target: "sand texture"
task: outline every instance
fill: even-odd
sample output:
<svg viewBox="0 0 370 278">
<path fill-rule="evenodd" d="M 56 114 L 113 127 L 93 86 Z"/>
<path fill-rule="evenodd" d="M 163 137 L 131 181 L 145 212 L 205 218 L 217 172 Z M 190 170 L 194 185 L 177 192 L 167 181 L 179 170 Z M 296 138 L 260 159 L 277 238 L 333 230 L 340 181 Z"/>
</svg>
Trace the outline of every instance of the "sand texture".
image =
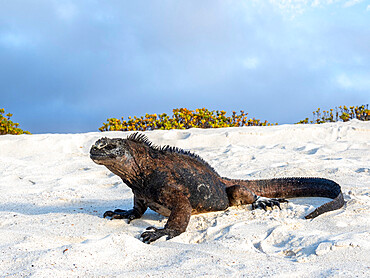
<svg viewBox="0 0 370 278">
<path fill-rule="evenodd" d="M 171 145 L 193 151 L 207 161 L 223 176 L 242 179 L 254 179 L 284 177 L 321 177 L 334 180 L 341 185 L 346 204 L 342 209 L 324 214 L 313 220 L 305 220 L 303 216 L 328 200 L 324 198 L 297 198 L 282 206 L 282 210 L 252 210 L 250 205 L 229 208 L 225 211 L 192 216 L 186 232 L 168 241 L 163 238 L 150 245 L 140 242 L 139 235 L 149 226 L 162 227 L 166 222 L 166 218 L 150 210 L 140 219 L 127 224 L 125 220 L 109 220 L 102 218 L 104 212 L 115 208 L 128 209 L 132 207 L 132 194 L 130 189 L 104 167 L 94 164 L 89 157 L 89 148 L 101 136 L 125 138 L 130 132 L 116 132 L 74 134 L 6 135 L 0 138 L 0 277 L 271 277 L 370 277 L 370 122 L 354 121 L 319 125 L 286 125 L 271 127 L 257 127 L 155 131 L 145 133 L 152 142 L 158 145 Z"/>
</svg>

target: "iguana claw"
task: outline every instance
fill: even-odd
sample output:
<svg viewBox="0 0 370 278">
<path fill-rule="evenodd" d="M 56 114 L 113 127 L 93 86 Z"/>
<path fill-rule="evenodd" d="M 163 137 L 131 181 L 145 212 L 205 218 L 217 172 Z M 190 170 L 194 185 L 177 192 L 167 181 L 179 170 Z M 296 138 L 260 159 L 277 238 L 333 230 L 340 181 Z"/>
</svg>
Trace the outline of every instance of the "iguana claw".
<svg viewBox="0 0 370 278">
<path fill-rule="evenodd" d="M 274 198 L 258 197 L 252 204 L 252 210 L 256 209 L 257 208 L 261 208 L 265 210 L 266 212 L 266 207 L 270 207 L 273 208 L 273 206 L 277 206 L 281 211 L 281 208 L 280 203 L 284 202 L 288 202 L 288 200 L 281 198 Z"/>
<path fill-rule="evenodd" d="M 143 242 L 149 244 L 152 242 L 153 242 L 163 236 L 167 236 L 166 240 L 168 240 L 182 233 L 180 232 L 166 228 L 160 229 L 159 229 L 152 226 L 145 229 L 148 231 L 142 233 L 140 237 L 141 237 Z"/>
<path fill-rule="evenodd" d="M 109 217 L 111 217 L 111 219 L 128 219 L 128 224 L 133 220 L 140 217 L 138 217 L 138 216 L 133 209 L 129 210 L 125 210 L 117 209 L 113 211 L 106 211 L 103 216 L 104 218 Z"/>
</svg>

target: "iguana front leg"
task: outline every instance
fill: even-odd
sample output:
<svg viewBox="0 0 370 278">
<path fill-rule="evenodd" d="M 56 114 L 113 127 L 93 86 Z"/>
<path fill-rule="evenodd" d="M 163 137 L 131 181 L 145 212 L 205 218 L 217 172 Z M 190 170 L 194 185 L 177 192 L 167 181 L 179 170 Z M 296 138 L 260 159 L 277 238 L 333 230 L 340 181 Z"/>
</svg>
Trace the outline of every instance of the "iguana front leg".
<svg viewBox="0 0 370 278">
<path fill-rule="evenodd" d="M 125 210 L 117 209 L 113 211 L 106 211 L 103 216 L 104 218 L 107 217 L 111 217 L 111 219 L 128 219 L 128 224 L 133 220 L 141 217 L 145 212 L 147 208 L 147 207 L 144 201 L 134 196 L 134 205 L 133 209 L 129 210 Z"/>
<path fill-rule="evenodd" d="M 158 229 L 154 227 L 148 227 L 146 232 L 141 233 L 142 242 L 149 243 L 153 242 L 163 236 L 167 236 L 167 240 L 179 235 L 185 231 L 188 225 L 190 219 L 192 208 L 190 203 L 187 197 L 182 193 L 173 188 L 166 187 L 168 188 L 163 189 L 159 199 L 161 203 L 170 204 L 169 208 L 171 211 L 168 221 L 163 229 Z"/>
</svg>

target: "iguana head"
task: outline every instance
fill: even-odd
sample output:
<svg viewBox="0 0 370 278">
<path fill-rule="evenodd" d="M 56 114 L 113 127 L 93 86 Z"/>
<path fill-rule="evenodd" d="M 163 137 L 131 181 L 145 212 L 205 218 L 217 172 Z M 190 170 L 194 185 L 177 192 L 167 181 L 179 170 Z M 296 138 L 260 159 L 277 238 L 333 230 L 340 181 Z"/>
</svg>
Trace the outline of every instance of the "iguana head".
<svg viewBox="0 0 370 278">
<path fill-rule="evenodd" d="M 95 163 L 100 164 L 110 164 L 113 162 L 126 162 L 132 159 L 132 157 L 128 149 L 125 139 L 117 138 L 112 139 L 104 137 L 95 142 L 92 146 L 90 150 L 90 157 Z"/>
</svg>

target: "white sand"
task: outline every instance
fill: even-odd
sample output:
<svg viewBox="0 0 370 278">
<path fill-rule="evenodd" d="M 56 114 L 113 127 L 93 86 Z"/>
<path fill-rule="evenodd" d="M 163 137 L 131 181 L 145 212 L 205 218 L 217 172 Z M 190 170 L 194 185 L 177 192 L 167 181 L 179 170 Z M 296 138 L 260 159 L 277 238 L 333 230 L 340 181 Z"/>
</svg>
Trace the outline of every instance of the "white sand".
<svg viewBox="0 0 370 278">
<path fill-rule="evenodd" d="M 104 167 L 94 164 L 90 159 L 88 153 L 93 142 L 102 136 L 115 137 L 126 137 L 129 133 L 119 132 L 76 134 L 51 134 L 12 136 L 0 136 L 0 277 L 227 277 L 267 277 L 370 277 L 370 123 L 355 120 L 348 123 L 338 123 L 318 125 L 285 125 L 273 127 L 254 127 L 200 130 L 202 129 L 145 132 L 155 144 L 168 144 L 194 151 L 211 164 L 221 175 L 233 178 L 252 179 L 297 176 L 312 176 L 333 179 L 341 185 L 347 203 L 343 209 L 324 214 L 313 220 L 304 220 L 303 216 L 328 200 L 324 198 L 298 198 L 283 206 L 281 210 L 266 211 L 261 210 L 251 211 L 250 206 L 231 208 L 226 211 L 193 216 L 186 232 L 168 242 L 163 238 L 150 245 L 140 242 L 139 235 L 150 224 L 161 228 L 165 223 L 165 218 L 150 210 L 139 220 L 135 220 L 129 226 L 124 219 L 111 221 L 101 217 L 104 212 L 116 208 L 129 209 L 132 205 L 132 194 L 130 189 Z"/>
</svg>

